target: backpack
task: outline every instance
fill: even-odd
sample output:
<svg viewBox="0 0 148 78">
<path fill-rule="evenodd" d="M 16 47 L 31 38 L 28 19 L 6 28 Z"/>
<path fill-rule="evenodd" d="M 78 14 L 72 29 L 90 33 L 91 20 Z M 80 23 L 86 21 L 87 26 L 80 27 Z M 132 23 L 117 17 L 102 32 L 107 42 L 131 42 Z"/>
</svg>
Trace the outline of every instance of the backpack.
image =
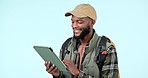
<svg viewBox="0 0 148 78">
<path fill-rule="evenodd" d="M 101 36 L 101 39 L 97 44 L 96 54 L 95 59 L 97 65 L 98 65 L 100 72 L 102 69 L 102 67 L 104 62 L 107 55 L 106 48 L 106 44 L 107 42 L 112 43 L 109 38 L 108 38 L 105 36 Z M 67 52 L 68 44 L 71 40 L 73 38 L 71 37 L 67 39 L 63 44 L 61 50 L 62 48 L 61 52 L 62 52 L 61 60 L 63 60 L 65 55 L 66 55 L 68 51 Z M 119 77 L 118 76 L 118 78 L 119 78 Z"/>
<path fill-rule="evenodd" d="M 107 37 L 103 36 L 102 35 L 100 42 L 98 43 L 98 47 L 96 48 L 98 48 L 96 52 L 96 58 L 95 59 L 97 64 L 100 69 L 100 71 L 103 65 L 103 63 L 106 57 L 106 54 L 104 54 L 106 50 L 106 45 L 107 39 L 109 41 Z M 70 38 L 69 38 L 63 43 L 62 48 L 62 58 L 61 59 L 63 60 L 65 55 L 67 54 L 68 43 L 69 43 L 72 38 L 71 36 Z M 100 58 L 100 60 L 96 60 L 99 58 Z"/>
</svg>

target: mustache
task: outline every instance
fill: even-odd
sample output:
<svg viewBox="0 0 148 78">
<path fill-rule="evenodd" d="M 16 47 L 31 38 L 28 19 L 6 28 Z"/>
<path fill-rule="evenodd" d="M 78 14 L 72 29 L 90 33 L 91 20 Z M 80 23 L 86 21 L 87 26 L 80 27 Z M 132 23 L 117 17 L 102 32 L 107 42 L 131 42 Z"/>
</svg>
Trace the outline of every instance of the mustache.
<svg viewBox="0 0 148 78">
<path fill-rule="evenodd" d="M 83 27 L 83 30 L 80 35 L 80 36 L 77 37 L 73 36 L 77 39 L 84 39 L 84 38 L 90 31 L 90 25 L 88 23 L 87 25 L 84 29 Z"/>
</svg>

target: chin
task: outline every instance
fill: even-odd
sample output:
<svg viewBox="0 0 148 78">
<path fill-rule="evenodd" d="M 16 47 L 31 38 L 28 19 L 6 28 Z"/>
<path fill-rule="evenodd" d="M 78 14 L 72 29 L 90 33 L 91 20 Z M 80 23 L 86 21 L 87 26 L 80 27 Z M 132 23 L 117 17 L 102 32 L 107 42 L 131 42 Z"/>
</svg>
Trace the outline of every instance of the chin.
<svg viewBox="0 0 148 78">
<path fill-rule="evenodd" d="M 79 39 L 79 36 L 78 35 L 74 35 L 74 38 Z"/>
<path fill-rule="evenodd" d="M 79 37 L 81 35 L 74 35 L 75 37 Z"/>
</svg>

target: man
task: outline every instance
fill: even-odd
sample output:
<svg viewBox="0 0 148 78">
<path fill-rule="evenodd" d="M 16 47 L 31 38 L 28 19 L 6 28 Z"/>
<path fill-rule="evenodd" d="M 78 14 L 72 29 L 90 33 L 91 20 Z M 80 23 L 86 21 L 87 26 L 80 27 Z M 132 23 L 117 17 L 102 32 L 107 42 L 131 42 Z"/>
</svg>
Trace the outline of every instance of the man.
<svg viewBox="0 0 148 78">
<path fill-rule="evenodd" d="M 45 62 L 46 70 L 48 73 L 52 74 L 54 78 L 118 78 L 118 67 L 117 56 L 116 52 L 115 47 L 110 41 L 105 42 L 106 46 L 105 48 L 106 52 L 105 51 L 106 56 L 105 59 L 102 64 L 102 68 L 99 68 L 95 60 L 96 55 L 98 51 L 97 52 L 98 45 L 101 41 L 101 36 L 98 36 L 93 27 L 96 21 L 97 17 L 95 9 L 90 5 L 88 4 L 80 4 L 72 11 L 66 13 L 65 16 L 71 16 L 72 26 L 71 24 L 73 31 L 73 37 L 68 39 L 69 41 L 70 42 L 65 42 L 64 45 L 66 44 L 67 45 L 66 49 L 62 46 L 61 52 L 60 53 L 60 57 L 63 62 L 67 67 L 70 73 L 68 73 L 60 72 L 56 67 L 56 65 L 51 65 L 51 63 L 49 62 Z M 96 59 L 100 61 L 98 58 Z"/>
</svg>

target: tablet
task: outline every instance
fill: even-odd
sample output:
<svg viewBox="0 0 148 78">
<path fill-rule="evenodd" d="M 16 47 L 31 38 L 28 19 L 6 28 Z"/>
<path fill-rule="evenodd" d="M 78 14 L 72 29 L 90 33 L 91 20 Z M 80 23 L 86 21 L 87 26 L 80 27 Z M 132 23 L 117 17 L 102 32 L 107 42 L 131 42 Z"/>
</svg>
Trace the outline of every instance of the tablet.
<svg viewBox="0 0 148 78">
<path fill-rule="evenodd" d="M 67 67 L 65 65 L 57 56 L 52 50 L 51 47 L 37 46 L 32 47 L 35 49 L 37 53 L 41 56 L 44 61 L 49 61 L 53 64 L 57 66 L 55 67 L 57 67 L 59 71 L 66 72 L 68 72 Z"/>
</svg>

